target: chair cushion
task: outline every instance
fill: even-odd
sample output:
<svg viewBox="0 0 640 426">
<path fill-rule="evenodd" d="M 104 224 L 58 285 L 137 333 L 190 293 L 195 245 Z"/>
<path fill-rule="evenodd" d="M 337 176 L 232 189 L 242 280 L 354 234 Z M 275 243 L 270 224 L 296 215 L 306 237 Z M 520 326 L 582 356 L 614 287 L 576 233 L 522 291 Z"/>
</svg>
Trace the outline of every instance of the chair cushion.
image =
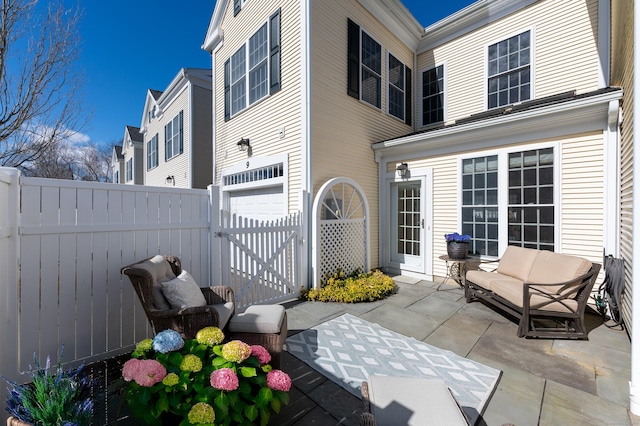
<svg viewBox="0 0 640 426">
<path fill-rule="evenodd" d="M 587 273 L 592 266 L 591 262 L 583 258 L 546 251 L 540 251 L 536 257 L 530 274 L 527 282 L 539 284 L 549 284 L 565 282 Z M 547 291 L 558 291 L 562 286 L 551 287 L 547 287 Z"/>
<path fill-rule="evenodd" d="M 162 292 L 173 308 L 186 308 L 204 306 L 207 304 L 206 300 L 201 290 L 189 273 L 185 270 L 183 270 L 178 277 L 168 281 L 162 282 Z"/>
<path fill-rule="evenodd" d="M 553 312 L 558 312 L 571 313 L 576 311 L 579 303 L 573 299 L 566 299 L 561 302 L 554 302 L 541 306 L 549 301 L 550 299 L 534 292 L 530 294 L 530 309 L 536 309 Z M 490 283 L 492 291 L 510 302 L 516 306 L 522 308 L 524 303 L 523 296 L 523 285 L 516 286 L 506 281 L 494 281 Z"/>
<path fill-rule="evenodd" d="M 467 421 L 459 406 L 444 381 L 440 379 L 431 379 L 407 377 L 379 376 L 371 375 L 368 379 L 369 394 L 372 413 L 378 426 L 393 425 L 468 425 Z"/>
<path fill-rule="evenodd" d="M 527 281 L 538 252 L 538 250 L 530 249 L 514 246 L 508 246 L 498 264 L 497 272 L 516 278 L 522 281 Z"/>
<path fill-rule="evenodd" d="M 224 329 L 231 317 L 234 310 L 234 302 L 227 302 L 223 304 L 212 305 L 215 310 L 217 311 L 219 319 L 218 328 Z"/>
<path fill-rule="evenodd" d="M 157 255 L 152 258 L 135 265 L 132 267 L 143 269 L 149 272 L 153 280 L 152 291 L 155 307 L 160 310 L 166 310 L 171 309 L 171 306 L 162 292 L 161 282 L 167 281 L 176 278 L 176 276 L 173 272 L 169 263 L 162 255 Z"/>
<path fill-rule="evenodd" d="M 264 334 L 274 334 L 279 333 L 285 313 L 284 307 L 280 305 L 251 305 L 242 313 L 237 314 L 230 320 L 229 329 L 232 332 L 242 332 Z"/>
</svg>

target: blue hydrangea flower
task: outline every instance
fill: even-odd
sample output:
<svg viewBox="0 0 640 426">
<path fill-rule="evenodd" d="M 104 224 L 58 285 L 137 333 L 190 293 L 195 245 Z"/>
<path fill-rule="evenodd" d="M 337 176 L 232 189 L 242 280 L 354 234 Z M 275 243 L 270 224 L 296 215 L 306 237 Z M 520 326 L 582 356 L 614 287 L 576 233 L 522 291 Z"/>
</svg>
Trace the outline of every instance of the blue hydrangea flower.
<svg viewBox="0 0 640 426">
<path fill-rule="evenodd" d="M 173 330 L 169 329 L 160 332 L 154 337 L 153 342 L 153 349 L 158 352 L 162 353 L 166 353 L 177 350 L 181 349 L 184 345 L 184 341 L 179 333 Z"/>
</svg>

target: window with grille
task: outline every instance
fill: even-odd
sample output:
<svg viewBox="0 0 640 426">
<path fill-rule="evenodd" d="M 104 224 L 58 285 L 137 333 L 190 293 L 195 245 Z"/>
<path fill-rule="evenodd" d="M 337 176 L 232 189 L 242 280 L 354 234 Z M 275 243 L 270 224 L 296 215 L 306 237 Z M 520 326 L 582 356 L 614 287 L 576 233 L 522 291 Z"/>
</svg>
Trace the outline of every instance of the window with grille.
<svg viewBox="0 0 640 426">
<path fill-rule="evenodd" d="M 488 109 L 494 108 L 519 102 L 530 99 L 531 93 L 531 71 L 530 67 L 531 57 L 531 39 L 530 30 L 510 38 L 488 46 Z"/>
<path fill-rule="evenodd" d="M 444 121 L 444 66 L 441 65 L 422 72 L 422 125 L 424 126 Z"/>
<path fill-rule="evenodd" d="M 554 200 L 554 148 L 510 152 L 462 160 L 462 232 L 471 236 L 470 252 L 477 255 L 499 256 L 500 235 L 506 236 L 505 245 L 514 245 L 533 249 L 555 251 L 555 216 L 556 212 Z M 501 198 L 500 193 L 507 194 Z"/>
</svg>

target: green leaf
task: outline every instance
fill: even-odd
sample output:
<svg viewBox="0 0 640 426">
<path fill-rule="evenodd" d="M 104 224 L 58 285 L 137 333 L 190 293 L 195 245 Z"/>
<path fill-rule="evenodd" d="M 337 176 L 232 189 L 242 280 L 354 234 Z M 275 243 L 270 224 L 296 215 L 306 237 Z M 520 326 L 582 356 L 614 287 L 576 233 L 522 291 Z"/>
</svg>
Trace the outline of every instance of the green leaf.
<svg viewBox="0 0 640 426">
<path fill-rule="evenodd" d="M 226 367 L 231 367 L 231 363 L 222 357 L 220 356 L 215 358 L 214 358 L 212 362 L 212 365 L 218 369 Z"/>
<path fill-rule="evenodd" d="M 158 395 L 159 397 L 157 402 L 156 403 L 156 409 L 158 413 L 160 413 L 165 412 L 169 410 L 169 402 L 166 393 L 159 393 Z"/>
<path fill-rule="evenodd" d="M 248 405 L 243 411 L 247 419 L 253 422 L 257 418 L 259 413 L 258 409 L 256 405 Z"/>
<path fill-rule="evenodd" d="M 255 368 L 251 367 L 247 367 L 243 366 L 242 368 L 241 366 L 241 373 L 243 377 L 248 377 L 246 378 L 258 376 Z"/>
<path fill-rule="evenodd" d="M 280 391 L 276 391 L 275 394 L 276 398 L 282 403 L 286 405 L 289 403 L 289 394 L 286 392 Z"/>
<path fill-rule="evenodd" d="M 257 405 L 261 407 L 267 406 L 269 402 L 273 399 L 273 393 L 271 389 L 267 387 L 262 387 L 258 393 L 256 400 Z"/>
<path fill-rule="evenodd" d="M 228 416 L 229 410 L 229 400 L 224 392 L 220 392 L 219 396 L 215 398 L 214 403 L 216 407 L 220 410 L 220 414 L 224 417 Z"/>
<path fill-rule="evenodd" d="M 271 407 L 275 413 L 279 413 L 281 408 L 281 403 L 279 399 L 277 398 L 273 398 L 270 403 Z"/>
<path fill-rule="evenodd" d="M 270 416 L 270 412 L 268 410 L 260 408 L 261 417 L 260 422 L 261 426 L 267 426 L 269 423 Z"/>
</svg>

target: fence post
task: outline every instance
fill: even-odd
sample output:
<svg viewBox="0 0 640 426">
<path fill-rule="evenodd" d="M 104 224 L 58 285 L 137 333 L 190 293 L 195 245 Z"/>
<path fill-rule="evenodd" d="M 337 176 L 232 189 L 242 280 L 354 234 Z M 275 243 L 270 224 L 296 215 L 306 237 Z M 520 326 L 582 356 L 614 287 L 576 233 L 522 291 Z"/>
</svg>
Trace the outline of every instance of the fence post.
<svg viewBox="0 0 640 426">
<path fill-rule="evenodd" d="M 20 194 L 19 185 L 20 171 L 14 168 L 6 168 L 0 167 L 0 199 L 6 202 L 0 202 L 0 295 L 2 319 L 0 327 L 0 374 L 11 380 L 20 382 L 20 372 L 18 366 L 18 332 L 17 328 L 18 308 L 18 302 L 19 236 L 19 218 Z M 0 389 L 0 400 L 5 401 L 7 394 L 6 386 L 2 385 Z M 1 422 L 6 422 L 7 414 L 2 409 Z"/>
<path fill-rule="evenodd" d="M 221 238 L 218 236 L 221 231 L 220 218 L 220 193 L 219 186 L 209 185 L 208 187 L 210 203 L 210 257 L 209 261 L 210 265 L 210 285 L 222 285 L 221 260 Z"/>
<path fill-rule="evenodd" d="M 298 264 L 299 266 L 297 279 L 300 289 L 310 289 L 310 276 L 311 276 L 309 268 L 310 262 L 310 250 L 309 221 L 309 192 L 302 190 L 299 197 L 300 201 L 299 211 L 298 215 L 299 229 L 300 234 L 298 243 L 301 245 L 301 249 L 296 251 L 299 253 Z"/>
</svg>

